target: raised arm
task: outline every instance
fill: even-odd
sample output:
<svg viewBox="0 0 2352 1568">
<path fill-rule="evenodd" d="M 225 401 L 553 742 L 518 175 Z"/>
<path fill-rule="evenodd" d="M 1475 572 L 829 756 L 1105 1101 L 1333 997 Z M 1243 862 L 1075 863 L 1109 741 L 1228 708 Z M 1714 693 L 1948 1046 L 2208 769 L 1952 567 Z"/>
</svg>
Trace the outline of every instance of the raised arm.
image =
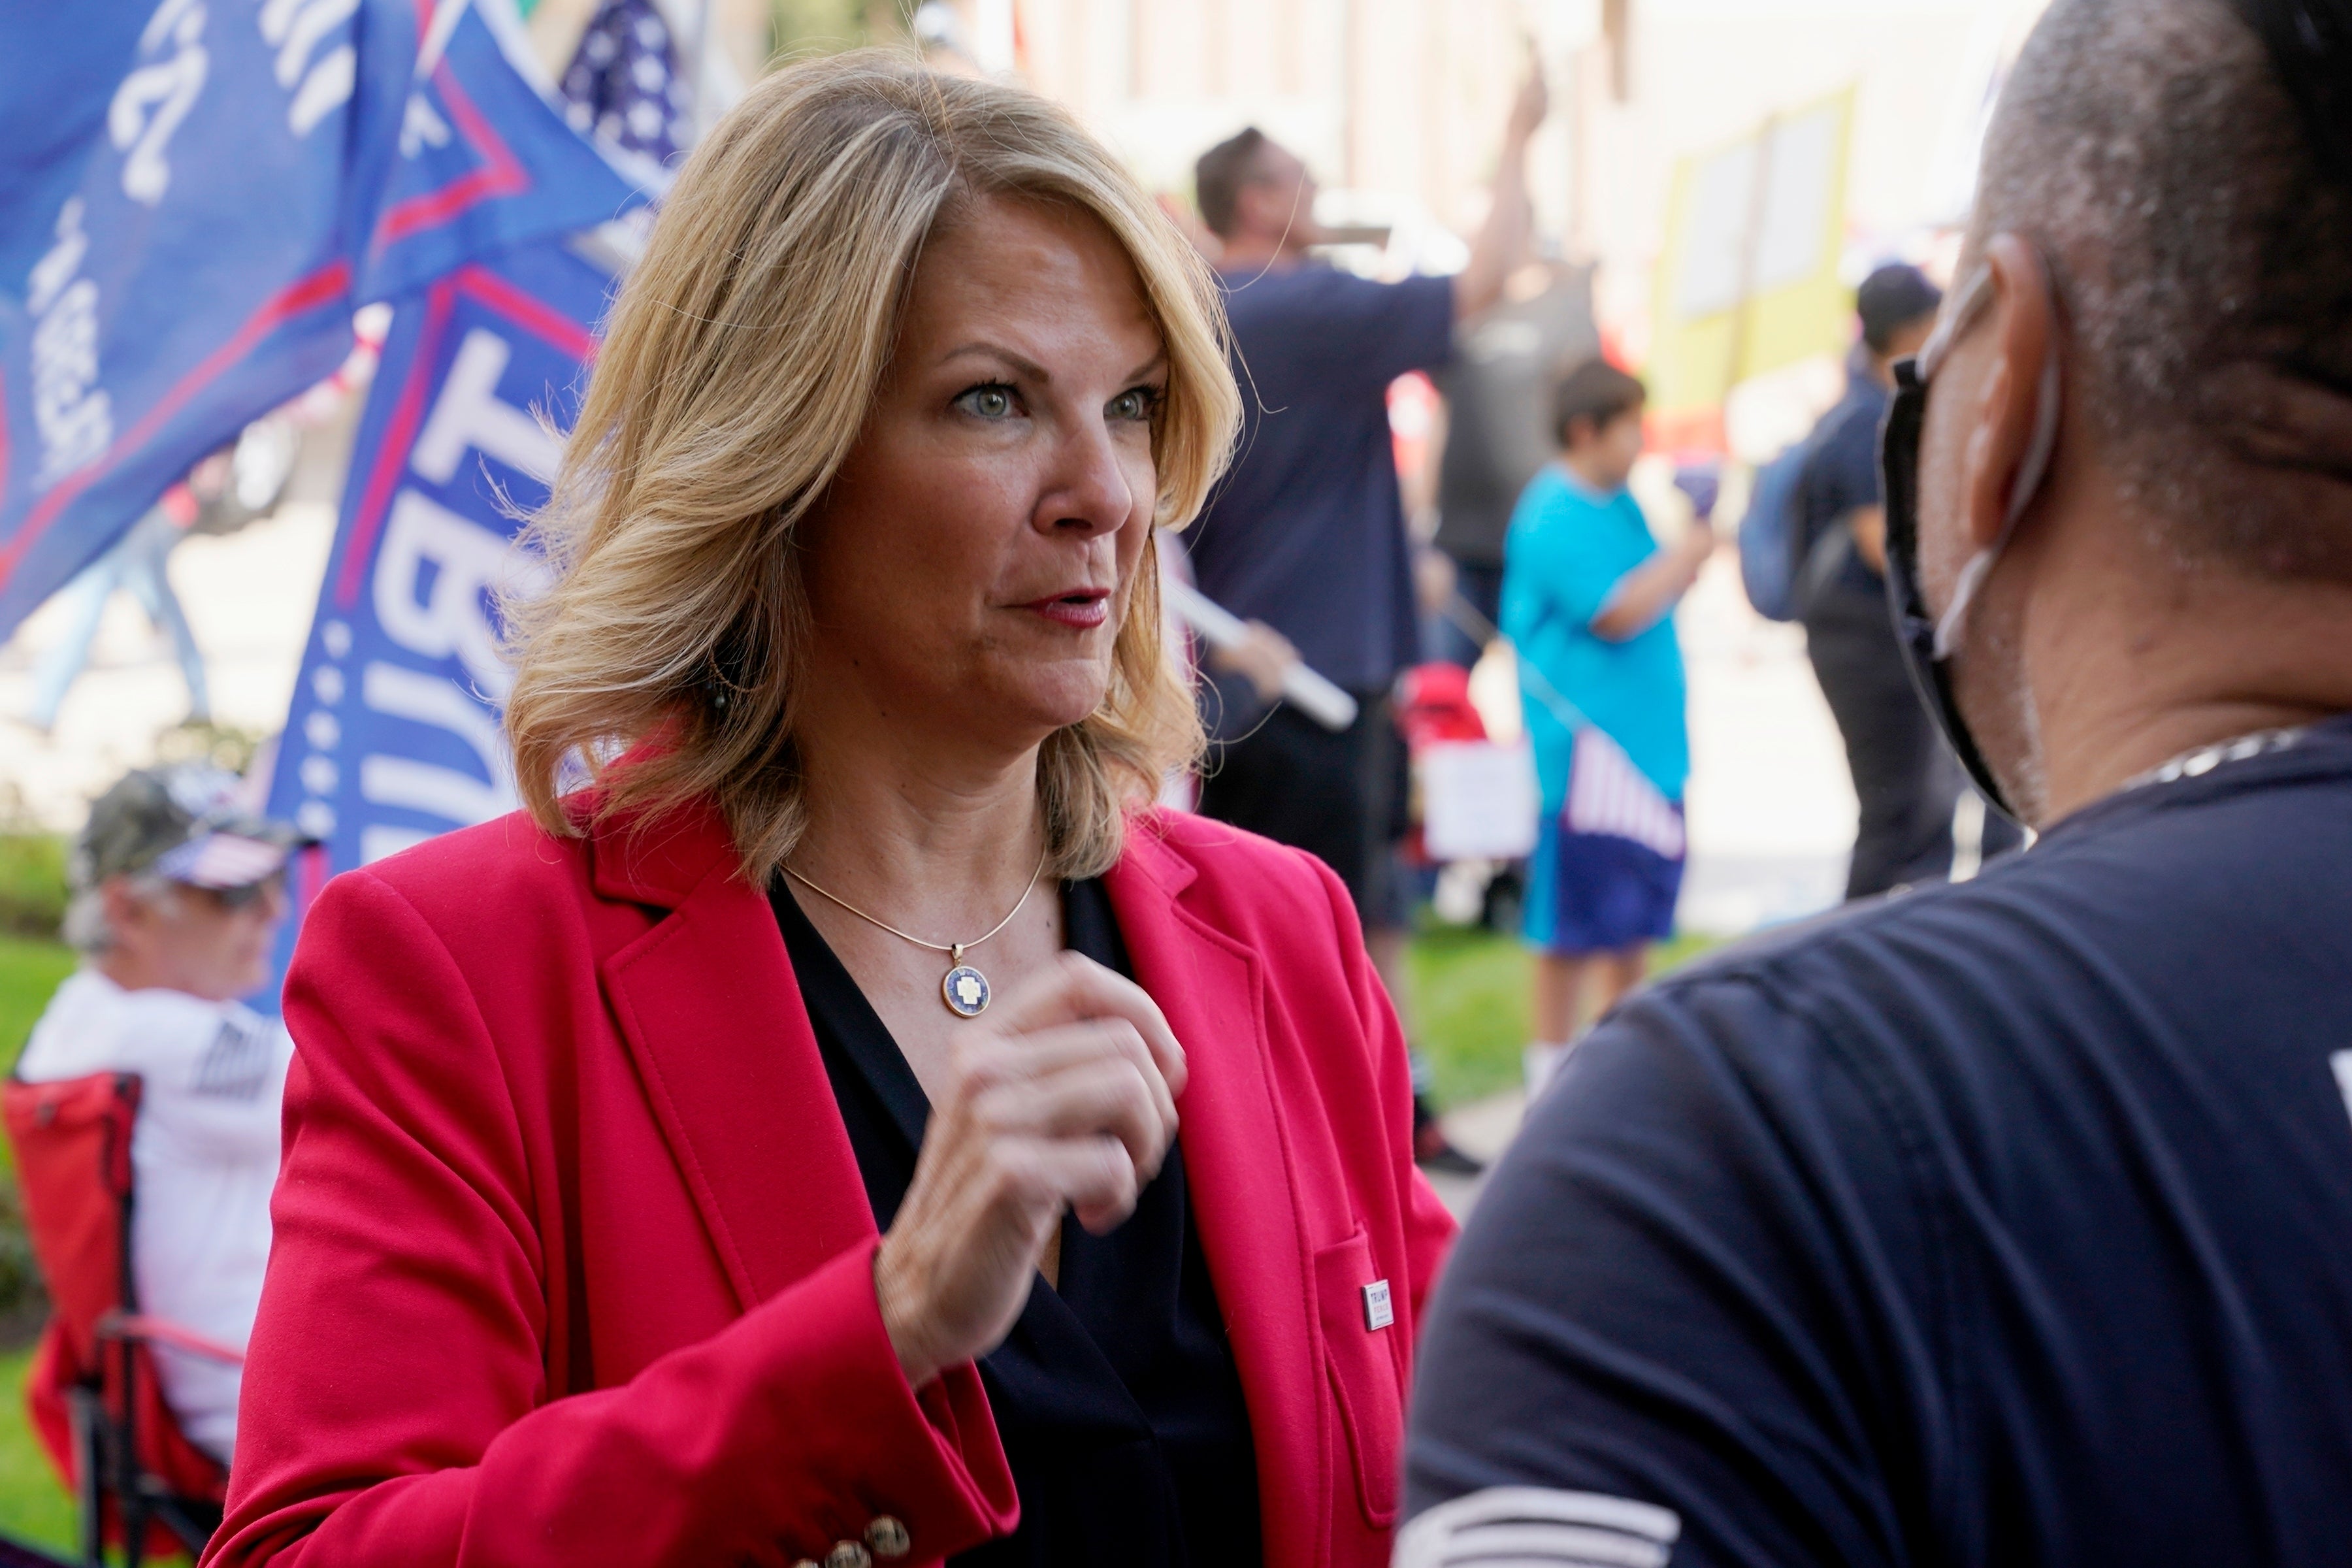
<svg viewBox="0 0 2352 1568">
<path fill-rule="evenodd" d="M 1506 279 L 1528 256 L 1532 226 L 1532 207 L 1525 172 L 1528 144 L 1548 112 L 1548 94 L 1540 68 L 1535 67 L 1519 88 L 1506 125 L 1488 213 L 1473 243 L 1469 260 L 1455 280 L 1454 309 L 1457 321 L 1476 315 L 1500 299 Z"/>
</svg>

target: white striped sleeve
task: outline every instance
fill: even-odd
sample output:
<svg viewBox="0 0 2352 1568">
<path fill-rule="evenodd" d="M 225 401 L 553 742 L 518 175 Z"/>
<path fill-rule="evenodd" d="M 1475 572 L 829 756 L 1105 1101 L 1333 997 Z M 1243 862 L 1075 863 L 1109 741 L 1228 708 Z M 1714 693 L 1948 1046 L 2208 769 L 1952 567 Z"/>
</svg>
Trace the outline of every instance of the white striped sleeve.
<svg viewBox="0 0 2352 1568">
<path fill-rule="evenodd" d="M 1486 1489 L 1437 1505 L 1413 1519 L 1398 1535 L 1392 1568 L 1667 1568 L 1682 1525 L 1675 1512 L 1655 1505 L 1594 1493 L 1529 1487 Z"/>
</svg>

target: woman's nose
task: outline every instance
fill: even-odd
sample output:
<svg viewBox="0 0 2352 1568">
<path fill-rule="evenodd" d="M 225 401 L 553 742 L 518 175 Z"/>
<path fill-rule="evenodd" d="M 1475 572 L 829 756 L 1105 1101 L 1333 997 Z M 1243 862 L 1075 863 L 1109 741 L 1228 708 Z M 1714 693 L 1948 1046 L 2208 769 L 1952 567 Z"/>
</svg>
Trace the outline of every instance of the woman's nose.
<svg viewBox="0 0 2352 1568">
<path fill-rule="evenodd" d="M 1098 534 L 1116 531 L 1130 520 L 1137 503 L 1136 492 L 1120 460 L 1121 454 L 1106 424 L 1097 419 L 1074 431 L 1059 446 L 1055 468 L 1036 511 L 1036 523 L 1043 529 Z"/>
</svg>

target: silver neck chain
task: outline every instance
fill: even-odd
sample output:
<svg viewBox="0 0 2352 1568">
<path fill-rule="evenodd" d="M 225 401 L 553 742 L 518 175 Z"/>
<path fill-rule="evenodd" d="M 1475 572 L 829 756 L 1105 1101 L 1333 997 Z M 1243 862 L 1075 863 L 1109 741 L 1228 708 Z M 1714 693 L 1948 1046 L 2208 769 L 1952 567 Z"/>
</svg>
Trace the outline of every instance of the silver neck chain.
<svg viewBox="0 0 2352 1568">
<path fill-rule="evenodd" d="M 2313 727 L 2307 725 L 2261 731 L 2192 750 L 2126 782 L 2125 791 L 2202 776 L 2221 766 L 2291 749 L 2304 742 Z"/>
</svg>

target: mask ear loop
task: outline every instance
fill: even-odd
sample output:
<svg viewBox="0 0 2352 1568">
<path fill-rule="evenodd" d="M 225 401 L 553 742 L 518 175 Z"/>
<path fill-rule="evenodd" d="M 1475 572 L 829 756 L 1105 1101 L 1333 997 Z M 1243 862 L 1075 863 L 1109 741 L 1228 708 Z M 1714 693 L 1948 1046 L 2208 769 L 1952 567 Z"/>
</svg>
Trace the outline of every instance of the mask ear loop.
<svg viewBox="0 0 2352 1568">
<path fill-rule="evenodd" d="M 1964 566 L 1956 584 L 1952 601 L 1936 626 L 1932 652 L 1937 660 L 1948 659 L 1956 649 L 1968 610 L 2045 479 L 2059 431 L 2062 386 L 2061 358 L 2054 329 L 2038 383 L 2035 424 L 2025 458 L 2011 496 L 2000 531 L 1990 546 L 1978 553 Z M 2042 268 L 2045 284 L 2049 276 L 2045 263 Z"/>
</svg>

